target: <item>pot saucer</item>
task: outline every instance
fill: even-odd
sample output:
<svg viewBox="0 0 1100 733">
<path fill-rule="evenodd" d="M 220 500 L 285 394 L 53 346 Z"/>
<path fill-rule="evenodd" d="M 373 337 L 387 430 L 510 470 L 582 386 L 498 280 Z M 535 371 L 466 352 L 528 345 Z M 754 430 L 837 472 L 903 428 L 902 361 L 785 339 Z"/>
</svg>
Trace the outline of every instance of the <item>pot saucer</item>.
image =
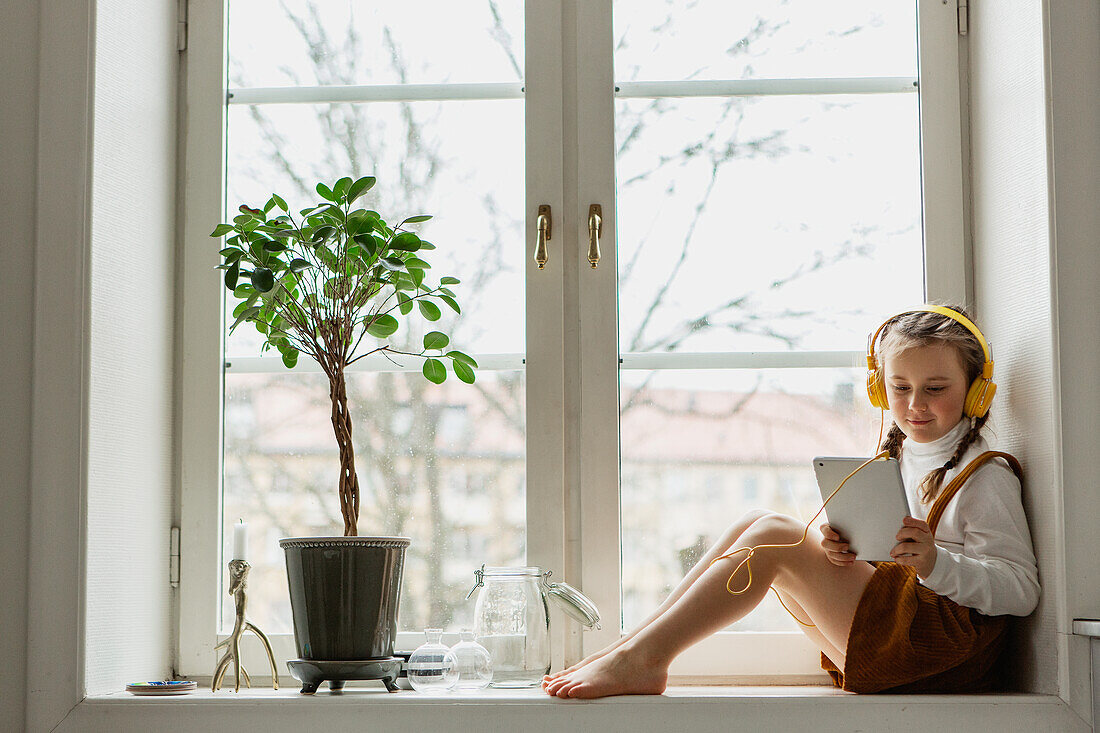
<svg viewBox="0 0 1100 733">
<path fill-rule="evenodd" d="M 302 683 L 301 694 L 314 694 L 322 682 L 328 681 L 330 690 L 339 693 L 347 680 L 381 680 L 388 691 L 393 692 L 399 689 L 396 683 L 402 664 L 402 659 L 395 656 L 375 659 L 330 661 L 306 659 L 295 659 L 287 662 L 291 675 Z"/>
</svg>

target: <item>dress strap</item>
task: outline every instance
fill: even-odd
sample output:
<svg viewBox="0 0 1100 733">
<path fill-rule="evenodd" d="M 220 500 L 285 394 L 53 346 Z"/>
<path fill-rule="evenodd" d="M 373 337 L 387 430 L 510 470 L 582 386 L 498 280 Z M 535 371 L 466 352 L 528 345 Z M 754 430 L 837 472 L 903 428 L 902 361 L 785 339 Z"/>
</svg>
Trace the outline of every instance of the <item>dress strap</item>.
<svg viewBox="0 0 1100 733">
<path fill-rule="evenodd" d="M 978 456 L 965 467 L 938 495 L 926 520 L 934 537 L 941 517 L 951 500 L 975 471 L 987 462 L 995 458 L 1001 458 L 1005 460 L 1018 478 L 1022 479 L 1022 467 L 1018 460 L 1010 454 L 997 451 L 986 451 Z"/>
</svg>

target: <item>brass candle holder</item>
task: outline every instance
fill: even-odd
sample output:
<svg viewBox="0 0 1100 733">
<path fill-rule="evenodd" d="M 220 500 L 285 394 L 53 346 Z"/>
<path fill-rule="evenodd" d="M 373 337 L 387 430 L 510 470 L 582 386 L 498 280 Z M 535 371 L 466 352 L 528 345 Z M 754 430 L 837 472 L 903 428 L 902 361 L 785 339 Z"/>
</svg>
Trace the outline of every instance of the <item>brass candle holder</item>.
<svg viewBox="0 0 1100 733">
<path fill-rule="evenodd" d="M 242 635 L 247 629 L 258 636 L 266 651 L 272 670 L 273 689 L 277 690 L 279 686 L 278 675 L 270 642 L 264 633 L 245 618 L 247 576 L 251 566 L 245 560 L 233 559 L 228 564 L 230 582 L 229 595 L 234 596 L 236 617 L 234 628 L 230 636 L 215 646 L 215 650 L 224 647 L 228 648 L 217 664 L 212 680 L 211 688 L 213 692 L 219 691 L 224 676 L 230 664 L 233 663 L 236 679 L 235 692 L 239 692 L 239 685 L 243 674 L 247 687 L 251 687 L 249 676 L 241 661 L 239 648 Z"/>
</svg>

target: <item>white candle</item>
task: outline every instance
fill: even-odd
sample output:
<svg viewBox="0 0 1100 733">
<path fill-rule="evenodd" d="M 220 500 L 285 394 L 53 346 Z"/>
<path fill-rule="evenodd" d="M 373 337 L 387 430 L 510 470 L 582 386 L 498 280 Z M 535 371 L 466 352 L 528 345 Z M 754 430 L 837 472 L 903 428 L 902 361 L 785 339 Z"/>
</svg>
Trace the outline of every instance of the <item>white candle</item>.
<svg viewBox="0 0 1100 733">
<path fill-rule="evenodd" d="M 232 559 L 246 560 L 247 532 L 247 524 L 241 520 L 238 524 L 234 525 L 233 540 L 233 554 Z"/>
</svg>

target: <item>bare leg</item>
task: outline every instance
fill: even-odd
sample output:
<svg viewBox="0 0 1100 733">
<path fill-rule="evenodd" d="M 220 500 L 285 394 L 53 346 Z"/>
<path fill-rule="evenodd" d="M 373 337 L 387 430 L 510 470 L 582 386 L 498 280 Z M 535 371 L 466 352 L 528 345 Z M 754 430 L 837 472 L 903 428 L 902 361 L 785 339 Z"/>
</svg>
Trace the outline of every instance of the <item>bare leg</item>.
<svg viewBox="0 0 1100 733">
<path fill-rule="evenodd" d="M 752 561 L 752 583 L 742 595 L 730 595 L 726 586 L 730 574 L 743 558 L 743 554 L 720 561 L 705 571 L 668 610 L 618 648 L 582 668 L 552 681 L 545 687 L 550 695 L 585 698 L 622 694 L 658 694 L 665 689 L 668 668 L 674 658 L 686 648 L 739 619 L 755 607 L 773 583 L 805 610 L 834 652 L 844 647 L 860 596 L 874 571 L 866 562 L 843 568 L 831 564 L 826 557 L 815 531 L 805 542 L 795 547 L 758 549 Z M 802 525 L 790 517 L 770 515 L 754 522 L 735 545 L 739 547 L 794 543 L 802 536 Z M 741 567 L 732 587 L 743 587 L 748 577 L 746 567 Z"/>
<path fill-rule="evenodd" d="M 845 654 L 825 637 L 816 626 L 806 626 L 805 623 L 813 623 L 812 619 L 796 600 L 786 592 L 776 589 L 782 600 L 791 613 L 795 615 L 799 623 L 799 629 L 840 669 L 844 668 Z"/>
<path fill-rule="evenodd" d="M 548 675 L 543 678 L 542 686 L 546 687 L 549 681 L 570 673 L 602 657 L 630 640 L 674 605 L 694 582 L 703 574 L 715 559 L 732 548 L 734 544 L 749 527 L 760 518 L 765 516 L 769 513 L 760 509 L 747 513 L 728 528 L 700 559 L 660 606 L 631 632 L 621 637 L 615 642 L 566 669 Z"/>
</svg>

